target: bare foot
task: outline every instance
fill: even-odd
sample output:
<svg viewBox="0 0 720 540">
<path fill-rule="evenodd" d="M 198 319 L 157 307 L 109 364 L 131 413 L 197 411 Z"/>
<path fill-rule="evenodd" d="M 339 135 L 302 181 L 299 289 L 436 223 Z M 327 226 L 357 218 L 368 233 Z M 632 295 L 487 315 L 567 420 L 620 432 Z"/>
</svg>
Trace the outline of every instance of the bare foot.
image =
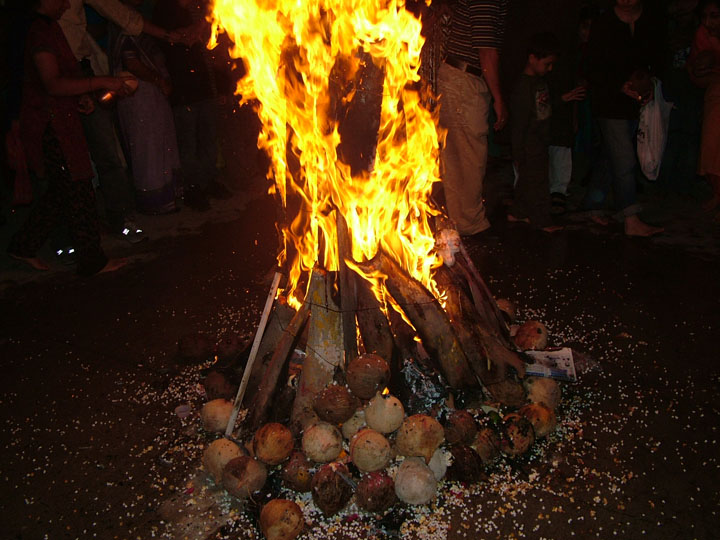
<svg viewBox="0 0 720 540">
<path fill-rule="evenodd" d="M 549 233 L 552 233 L 556 232 L 561 231 L 565 228 L 561 225 L 553 225 L 551 226 L 545 227 L 540 229 L 541 231 Z"/>
<path fill-rule="evenodd" d="M 25 263 L 30 266 L 34 269 L 40 271 L 48 271 L 50 268 L 45 262 L 40 259 L 36 257 L 24 257 L 10 253 L 9 255 L 14 259 Z"/>
<path fill-rule="evenodd" d="M 529 218 L 518 218 L 514 216 L 511 214 L 507 214 L 507 218 L 508 222 L 514 223 L 521 222 L 525 223 L 529 223 Z"/>
<path fill-rule="evenodd" d="M 119 269 L 128 264 L 128 260 L 124 258 L 119 259 L 109 259 L 107 263 L 98 273 L 106 273 L 114 271 Z"/>
<path fill-rule="evenodd" d="M 651 226 L 641 221 L 637 215 L 633 215 L 625 218 L 624 228 L 626 236 L 649 237 L 664 232 L 664 228 Z"/>
<path fill-rule="evenodd" d="M 610 224 L 610 220 L 607 217 L 599 215 L 594 215 L 594 214 L 590 216 L 590 220 L 595 223 L 602 226 L 607 226 Z"/>
</svg>

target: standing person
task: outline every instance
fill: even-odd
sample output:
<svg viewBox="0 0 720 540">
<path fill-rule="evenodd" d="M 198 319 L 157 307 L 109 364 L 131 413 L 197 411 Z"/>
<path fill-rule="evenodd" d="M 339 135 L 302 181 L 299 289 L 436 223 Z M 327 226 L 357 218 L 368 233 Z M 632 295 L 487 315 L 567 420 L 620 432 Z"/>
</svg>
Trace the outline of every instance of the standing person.
<svg viewBox="0 0 720 540">
<path fill-rule="evenodd" d="M 697 173 L 706 177 L 712 189 L 712 196 L 703 206 L 708 211 L 715 210 L 720 204 L 720 0 L 701 0 L 698 5 L 701 23 L 695 35 L 688 63 L 690 74 L 694 82 L 705 89 L 700 156 Z M 720 213 L 716 218 L 720 218 Z"/>
<path fill-rule="evenodd" d="M 205 19 L 207 0 L 158 0 L 155 8 L 154 19 L 158 25 L 168 30 L 178 30 L 184 28 L 193 28 L 187 41 L 191 44 L 180 43 L 166 44 L 165 49 L 167 65 L 173 84 L 170 100 L 173 109 L 182 169 L 183 199 L 188 207 L 201 211 L 210 209 L 208 197 L 227 199 L 232 195 L 227 188 L 217 181 L 217 129 L 218 115 L 216 99 L 217 95 L 213 73 L 211 69 L 207 50 L 204 44 L 209 36 L 210 27 Z"/>
<path fill-rule="evenodd" d="M 558 53 L 559 45 L 554 35 L 547 33 L 533 35 L 529 44 L 526 64 L 511 97 L 511 122 L 512 154 L 519 174 L 513 202 L 507 215 L 510 222 L 523 221 L 530 223 L 533 227 L 546 232 L 555 232 L 563 228 L 552 224 L 549 186 L 548 165 L 550 134 L 550 123 L 552 110 L 548 85 L 544 78 L 552 69 Z"/>
<path fill-rule="evenodd" d="M 90 113 L 94 104 L 87 94 L 104 88 L 123 95 L 126 91 L 126 79 L 111 77 L 83 77 L 73 54 L 57 20 L 69 6 L 69 0 L 32 0 L 30 4 L 36 15 L 28 30 L 25 51 L 24 82 L 20 115 L 20 129 L 31 166 L 48 180 L 48 188 L 31 212 L 26 222 L 11 240 L 8 251 L 11 257 L 25 262 L 37 270 L 47 270 L 48 266 L 35 254 L 58 224 L 66 221 L 76 244 L 78 274 L 87 276 L 103 271 L 112 271 L 124 265 L 123 260 L 108 260 L 101 247 L 94 193 L 92 182 L 93 172 L 79 112 Z"/>
<path fill-rule="evenodd" d="M 134 94 L 119 101 L 117 107 L 121 130 L 130 159 L 135 189 L 135 197 L 138 210 L 146 214 L 165 214 L 176 210 L 176 179 L 180 166 L 173 115 L 167 98 L 171 90 L 171 84 L 162 53 L 152 37 L 144 33 L 137 37 L 123 33 L 119 26 L 112 25 L 110 31 L 111 66 L 115 72 L 128 71 L 138 78 L 138 88 Z M 142 0 L 124 0 L 126 4 L 137 8 L 142 4 Z"/>
<path fill-rule="evenodd" d="M 134 205 L 131 185 L 117 138 L 113 112 L 97 105 L 93 112 L 83 116 L 82 121 L 92 158 L 96 168 L 107 220 L 110 230 L 135 244 L 148 238 L 130 217 Z M 169 40 L 177 36 L 168 33 L 146 20 L 137 12 L 125 5 L 119 0 L 70 0 L 70 6 L 60 19 L 59 23 L 71 48 L 85 75 L 91 77 L 95 75 L 102 76 L 109 74 L 108 58 L 88 32 L 84 5 L 89 5 L 101 15 L 121 27 L 125 33 L 136 36 L 144 32 L 159 38 Z"/>
<path fill-rule="evenodd" d="M 455 5 L 447 45 L 447 55 L 438 72 L 438 90 L 440 97 L 440 125 L 447 129 L 447 137 L 441 153 L 442 181 L 448 213 L 461 235 L 473 235 L 487 230 L 490 226 L 483 201 L 483 184 L 486 171 L 488 148 L 488 118 L 491 102 L 497 118 L 494 127 L 497 131 L 505 126 L 508 114 L 501 92 L 499 74 L 499 52 L 503 42 L 508 0 L 459 0 Z"/>
<path fill-rule="evenodd" d="M 615 206 L 622 218 L 626 236 L 647 237 L 660 233 L 664 229 L 646 224 L 637 216 L 642 207 L 637 203 L 635 170 L 637 165 L 635 139 L 641 105 L 652 98 L 651 74 L 660 72 L 664 49 L 663 31 L 665 27 L 661 19 L 643 5 L 642 0 L 616 0 L 614 7 L 603 13 L 593 24 L 588 45 L 588 79 L 591 87 L 593 112 L 596 120 L 607 166 L 595 171 L 588 186 L 584 206 L 591 210 L 600 210 L 605 204 L 609 188 L 613 190 Z M 596 222 L 607 223 L 604 218 L 596 217 Z"/>
</svg>

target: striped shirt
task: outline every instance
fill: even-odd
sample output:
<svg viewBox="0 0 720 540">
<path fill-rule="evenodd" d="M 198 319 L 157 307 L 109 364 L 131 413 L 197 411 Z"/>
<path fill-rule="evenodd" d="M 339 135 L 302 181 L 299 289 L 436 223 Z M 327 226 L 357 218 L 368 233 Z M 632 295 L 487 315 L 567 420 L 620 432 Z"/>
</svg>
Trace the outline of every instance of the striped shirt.
<svg viewBox="0 0 720 540">
<path fill-rule="evenodd" d="M 480 69 L 479 54 L 479 48 L 501 48 L 504 36 L 508 4 L 508 0 L 458 0 L 455 6 L 450 33 L 447 44 L 447 53 L 476 67 Z"/>
</svg>

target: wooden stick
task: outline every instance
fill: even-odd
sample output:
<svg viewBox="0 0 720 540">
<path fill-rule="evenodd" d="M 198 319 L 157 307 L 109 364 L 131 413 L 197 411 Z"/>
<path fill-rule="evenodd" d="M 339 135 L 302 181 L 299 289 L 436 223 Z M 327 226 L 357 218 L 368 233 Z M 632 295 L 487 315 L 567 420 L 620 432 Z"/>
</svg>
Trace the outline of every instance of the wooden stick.
<svg viewBox="0 0 720 540">
<path fill-rule="evenodd" d="M 338 209 L 336 209 L 336 219 L 339 257 L 340 297 L 340 303 L 343 337 L 343 343 L 345 355 L 345 367 L 358 356 L 356 316 L 357 306 L 357 285 L 354 272 L 347 266 L 345 259 L 352 259 L 352 245 L 346 221 Z"/>
<path fill-rule="evenodd" d="M 252 369 L 268 319 L 272 305 L 274 301 L 282 274 L 276 271 L 273 280 L 258 327 L 250 353 L 246 364 L 242 379 L 235 398 L 232 412 L 225 431 L 225 436 L 230 437 L 233 432 L 243 397 L 245 393 Z"/>
</svg>

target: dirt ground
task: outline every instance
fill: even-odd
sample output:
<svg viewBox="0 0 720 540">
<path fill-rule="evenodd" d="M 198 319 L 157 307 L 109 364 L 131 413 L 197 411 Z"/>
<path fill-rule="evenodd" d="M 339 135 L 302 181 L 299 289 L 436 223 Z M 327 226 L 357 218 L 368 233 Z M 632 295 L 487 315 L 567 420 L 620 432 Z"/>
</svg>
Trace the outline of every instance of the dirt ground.
<svg viewBox="0 0 720 540">
<path fill-rule="evenodd" d="M 709 539 L 718 537 L 719 480 L 718 443 L 720 375 L 717 346 L 720 287 L 717 226 L 699 212 L 696 200 L 656 199 L 651 209 L 669 232 L 653 240 L 626 239 L 618 225 L 604 228 L 589 224 L 583 214 L 569 214 L 567 231 L 551 236 L 497 220 L 493 237 L 468 242 L 470 253 L 496 295 L 517 301 L 520 320 L 537 319 L 548 324 L 553 345 L 569 344 L 592 359 L 576 384 L 564 384 L 559 428 L 522 460 L 502 459 L 488 470 L 488 479 L 476 485 L 444 482 L 433 506 L 398 509 L 381 521 L 352 507 L 334 518 L 323 518 L 305 496 L 299 499 L 308 523 L 303 538 L 616 538 Z M 132 264 L 116 273 L 81 280 L 57 263 L 47 275 L 34 274 L 3 257 L 0 309 L 0 354 L 3 370 L 0 415 L 4 438 L 0 452 L 3 510 L 0 519 L 0 538 L 18 540 L 54 539 L 257 538 L 253 516 L 213 486 L 199 469 L 202 450 L 213 437 L 200 429 L 197 412 L 205 401 L 199 383 L 212 362 L 180 363 L 177 358 L 177 339 L 198 331 L 213 340 L 252 338 L 268 288 L 267 276 L 275 261 L 274 207 L 270 199 L 240 184 L 232 200 L 216 204 L 213 212 L 142 219 L 152 240 L 133 248 L 109 237 L 104 240 L 110 254 L 129 256 Z M 180 419 L 174 409 L 188 403 L 194 414 Z M 493 169 L 496 181 L 506 180 L 506 169 Z M 2 229 L 5 238 L 19 216 Z"/>
</svg>

